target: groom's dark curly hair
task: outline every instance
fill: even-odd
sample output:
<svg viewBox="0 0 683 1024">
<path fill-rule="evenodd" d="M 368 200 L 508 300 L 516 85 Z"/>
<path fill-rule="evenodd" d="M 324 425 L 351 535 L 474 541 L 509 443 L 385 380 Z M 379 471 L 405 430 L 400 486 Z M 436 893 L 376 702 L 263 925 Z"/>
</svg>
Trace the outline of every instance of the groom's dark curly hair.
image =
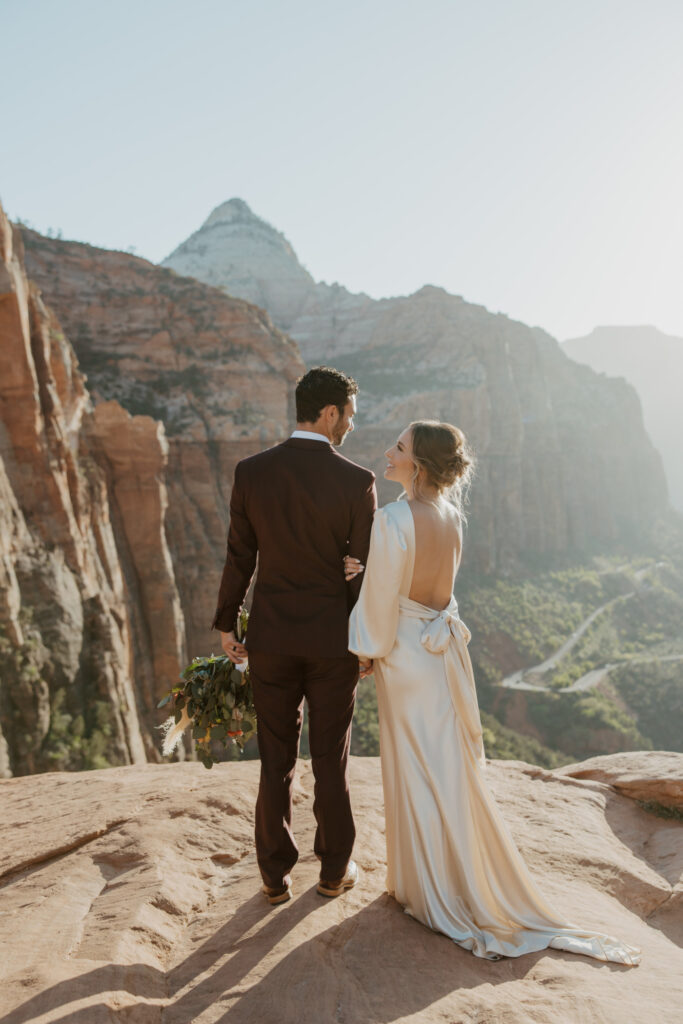
<svg viewBox="0 0 683 1024">
<path fill-rule="evenodd" d="M 331 367 L 319 366 L 311 369 L 297 381 L 296 395 L 296 414 L 298 423 L 315 423 L 326 406 L 335 405 L 342 414 L 350 398 L 358 393 L 358 385 L 354 379 Z"/>
</svg>

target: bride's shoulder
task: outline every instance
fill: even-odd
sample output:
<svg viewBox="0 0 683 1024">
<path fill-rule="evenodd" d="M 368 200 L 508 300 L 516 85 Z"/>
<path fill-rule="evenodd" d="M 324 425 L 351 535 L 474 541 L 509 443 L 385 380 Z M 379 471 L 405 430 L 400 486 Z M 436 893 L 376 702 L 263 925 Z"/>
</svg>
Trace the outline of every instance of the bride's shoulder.
<svg viewBox="0 0 683 1024">
<path fill-rule="evenodd" d="M 404 533 L 410 528 L 412 517 L 408 503 L 402 499 L 398 499 L 383 506 L 377 509 L 375 513 L 375 521 L 378 527 L 395 531 L 399 533 Z"/>
<path fill-rule="evenodd" d="M 376 509 L 375 516 L 390 521 L 400 521 L 405 519 L 406 514 L 410 514 L 409 504 L 403 499 L 398 499 Z"/>
<path fill-rule="evenodd" d="M 407 504 L 401 500 L 397 500 L 377 509 L 374 514 L 371 544 L 376 551 L 384 551 L 387 557 L 394 558 L 399 551 L 408 552 L 410 545 L 410 510 Z"/>
</svg>

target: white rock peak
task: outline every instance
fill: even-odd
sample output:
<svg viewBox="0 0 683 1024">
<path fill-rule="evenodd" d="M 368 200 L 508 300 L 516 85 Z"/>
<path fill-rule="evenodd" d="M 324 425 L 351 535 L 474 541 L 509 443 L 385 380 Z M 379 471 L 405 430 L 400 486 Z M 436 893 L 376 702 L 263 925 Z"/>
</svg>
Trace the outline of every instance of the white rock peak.
<svg viewBox="0 0 683 1024">
<path fill-rule="evenodd" d="M 223 223 L 228 224 L 240 221 L 246 222 L 253 220 L 264 224 L 266 223 L 256 216 L 246 202 L 240 198 L 234 197 L 216 207 L 210 214 L 202 225 L 202 229 Z"/>
</svg>

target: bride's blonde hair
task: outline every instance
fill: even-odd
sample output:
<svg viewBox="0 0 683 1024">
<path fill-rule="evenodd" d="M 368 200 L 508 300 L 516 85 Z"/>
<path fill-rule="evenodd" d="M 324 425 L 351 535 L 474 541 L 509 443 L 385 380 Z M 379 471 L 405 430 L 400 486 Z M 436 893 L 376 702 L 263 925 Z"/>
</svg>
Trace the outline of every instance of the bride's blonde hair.
<svg viewBox="0 0 683 1024">
<path fill-rule="evenodd" d="M 427 501 L 419 481 L 420 471 L 424 471 L 424 481 L 428 486 L 437 490 L 439 497 L 443 497 L 456 507 L 462 520 L 466 521 L 463 506 L 469 501 L 469 490 L 476 462 L 473 452 L 463 432 L 452 424 L 430 420 L 421 420 L 410 423 L 413 462 L 415 469 L 412 481 L 414 496 L 420 500 Z"/>
</svg>

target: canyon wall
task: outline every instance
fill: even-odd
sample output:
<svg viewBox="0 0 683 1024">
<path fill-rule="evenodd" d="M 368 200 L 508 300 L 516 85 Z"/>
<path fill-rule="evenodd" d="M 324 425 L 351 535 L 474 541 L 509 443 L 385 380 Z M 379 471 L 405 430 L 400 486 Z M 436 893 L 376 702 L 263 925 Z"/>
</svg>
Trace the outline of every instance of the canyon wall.
<svg viewBox="0 0 683 1024">
<path fill-rule="evenodd" d="M 561 348 L 573 360 L 586 364 L 598 373 L 624 377 L 635 389 L 642 404 L 645 426 L 653 442 L 662 455 L 668 483 L 671 502 L 678 511 L 683 513 L 683 462 L 680 439 L 683 435 L 683 406 L 680 391 L 683 380 L 683 338 L 666 334 L 651 325 L 637 326 L 603 326 L 595 328 L 589 335 L 564 341 Z"/>
<path fill-rule="evenodd" d="M 412 418 L 448 419 L 462 426 L 476 449 L 477 462 L 464 564 L 482 573 L 524 572 L 540 557 L 575 559 L 622 545 L 638 551 L 668 504 L 661 462 L 646 435 L 636 394 L 624 380 L 612 380 L 568 359 L 551 336 L 427 285 L 411 296 L 377 301 L 312 281 L 284 238 L 242 206 L 227 204 L 229 216 L 232 284 L 271 304 L 276 327 L 268 312 L 225 292 L 215 261 L 225 227 L 223 206 L 210 225 L 213 286 L 133 256 L 16 230 L 2 218 L 0 401 L 0 775 L 157 759 L 156 700 L 175 678 L 186 657 L 217 650 L 218 637 L 210 628 L 224 555 L 231 480 L 238 459 L 284 439 L 294 422 L 293 384 L 306 367 L 296 343 L 280 327 L 300 332 L 308 362 L 333 362 L 361 382 L 357 428 L 343 452 L 377 470 L 381 501 L 391 500 L 396 491 L 382 480 L 383 450 Z M 253 270 L 262 261 L 257 291 Z"/>
<path fill-rule="evenodd" d="M 305 367 L 295 344 L 273 325 L 267 314 L 249 303 L 131 255 L 49 238 L 23 229 L 27 267 L 71 339 L 97 405 L 96 423 L 113 418 L 104 412 L 114 400 L 134 415 L 143 413 L 163 422 L 168 443 L 166 532 L 186 626 L 188 656 L 218 652 L 219 635 L 210 630 L 224 558 L 231 482 L 238 459 L 285 439 L 294 422 L 294 383 Z M 126 453 L 122 453 L 114 492 L 124 501 Z M 126 495 L 129 505 L 134 505 L 134 496 Z M 134 440 L 120 440 L 124 447 Z M 111 446 L 103 446 L 111 458 Z"/>
<path fill-rule="evenodd" d="M 552 336 L 429 285 L 410 296 L 375 300 L 364 294 L 353 294 L 340 285 L 318 282 L 302 267 L 286 237 L 255 215 L 243 201 L 235 198 L 215 209 L 204 224 L 165 260 L 163 264 L 264 305 L 277 325 L 295 338 L 308 364 L 331 363 L 356 377 L 361 387 L 356 432 L 347 440 L 344 453 L 382 473 L 384 450 L 413 418 L 436 418 L 456 423 L 465 431 L 478 457 L 478 471 L 471 493 L 470 528 L 464 557 L 467 564 L 487 573 L 512 571 L 522 562 L 542 556 L 575 556 L 624 544 L 637 549 L 660 514 L 669 508 L 661 459 L 645 432 L 639 402 L 633 388 L 621 379 L 610 379 L 570 360 Z M 392 500 L 397 490 L 380 479 L 380 500 Z"/>
<path fill-rule="evenodd" d="M 157 759 L 154 731 L 157 698 L 174 682 L 185 657 L 184 624 L 164 531 L 167 498 L 162 476 L 169 452 L 162 425 L 147 417 L 132 417 L 115 402 L 95 412 L 74 352 L 57 319 L 25 272 L 20 234 L 0 211 L 0 776 L 56 769 L 96 767 Z M 126 451 L 125 482 L 120 479 L 120 460 Z"/>
</svg>

